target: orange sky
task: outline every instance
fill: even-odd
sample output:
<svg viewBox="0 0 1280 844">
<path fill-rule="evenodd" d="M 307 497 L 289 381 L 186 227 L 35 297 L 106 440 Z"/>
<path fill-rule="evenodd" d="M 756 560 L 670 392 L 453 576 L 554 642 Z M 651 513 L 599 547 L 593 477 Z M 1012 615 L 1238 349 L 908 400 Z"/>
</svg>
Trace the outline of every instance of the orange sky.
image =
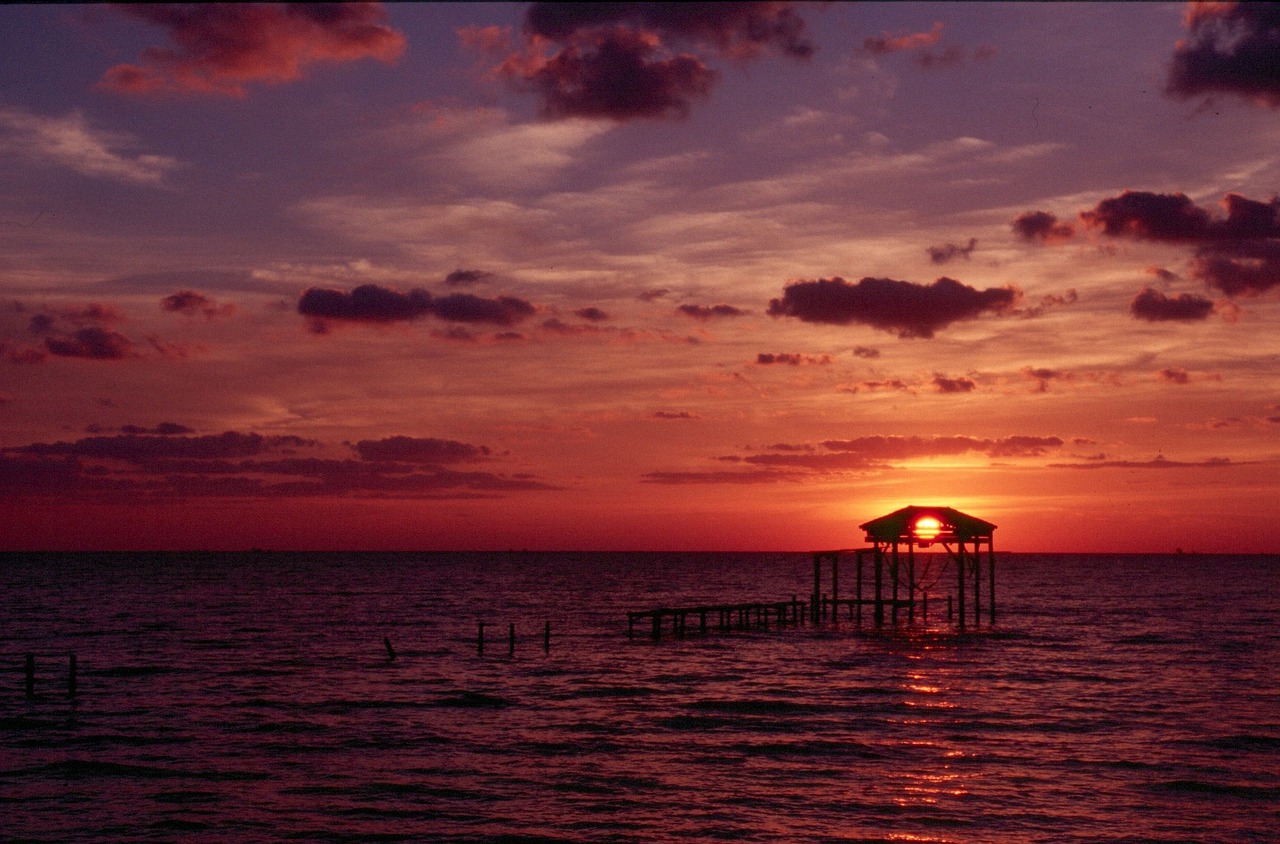
<svg viewBox="0 0 1280 844">
<path fill-rule="evenodd" d="M 741 4 L 679 16 L 661 4 L 634 4 L 617 14 L 524 4 L 343 5 L 313 18 L 304 7 L 4 7 L 5 52 L 0 68 L 0 548 L 809 549 L 859 546 L 858 523 L 909 504 L 947 504 L 998 524 L 997 550 L 1272 552 L 1280 548 L 1280 437 L 1280 199 L 1280 83 L 1250 69 L 1280 65 L 1274 4 L 1214 5 L 1193 16 L 1169 4 Z"/>
</svg>

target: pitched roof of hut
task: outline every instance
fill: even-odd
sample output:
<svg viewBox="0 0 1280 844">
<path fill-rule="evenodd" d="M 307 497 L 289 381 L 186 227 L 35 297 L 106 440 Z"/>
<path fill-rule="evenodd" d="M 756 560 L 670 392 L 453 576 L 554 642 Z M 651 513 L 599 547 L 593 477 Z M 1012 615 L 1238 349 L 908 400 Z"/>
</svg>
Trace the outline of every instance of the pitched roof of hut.
<svg viewBox="0 0 1280 844">
<path fill-rule="evenodd" d="M 868 541 L 894 542 L 899 541 L 910 542 L 918 539 L 914 528 L 922 518 L 934 518 L 940 523 L 940 529 L 936 534 L 928 537 L 929 541 L 967 540 L 990 537 L 997 525 L 948 507 L 911 505 L 860 525 L 866 532 Z"/>
</svg>

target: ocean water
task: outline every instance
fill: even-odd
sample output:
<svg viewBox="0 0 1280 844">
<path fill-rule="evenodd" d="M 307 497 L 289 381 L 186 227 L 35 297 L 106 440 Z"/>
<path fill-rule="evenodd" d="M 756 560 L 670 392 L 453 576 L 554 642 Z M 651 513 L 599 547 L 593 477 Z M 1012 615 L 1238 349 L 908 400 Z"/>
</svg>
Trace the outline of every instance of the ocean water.
<svg viewBox="0 0 1280 844">
<path fill-rule="evenodd" d="M 876 628 L 849 622 L 651 639 L 644 624 L 628 639 L 626 611 L 712 602 L 805 598 L 813 579 L 808 554 L 347 554 L 0 555 L 0 839 L 20 841 L 583 841 L 1271 842 L 1280 840 L 1280 558 L 1257 556 L 1097 556 L 997 555 L 998 620 L 960 630 L 945 618 L 947 575 L 937 580 L 927 620 Z M 33 690 L 26 689 L 25 656 L 36 656 Z M 76 654 L 76 694 L 67 693 L 70 653 Z M 842 570 L 842 593 L 852 593 L 852 565 Z"/>
</svg>

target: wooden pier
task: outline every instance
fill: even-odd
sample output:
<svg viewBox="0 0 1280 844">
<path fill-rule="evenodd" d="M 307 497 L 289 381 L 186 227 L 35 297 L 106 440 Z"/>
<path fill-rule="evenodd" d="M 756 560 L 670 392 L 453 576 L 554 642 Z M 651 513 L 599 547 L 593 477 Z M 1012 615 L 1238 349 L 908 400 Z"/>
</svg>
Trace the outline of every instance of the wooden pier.
<svg viewBox="0 0 1280 844">
<path fill-rule="evenodd" d="M 870 547 L 813 553 L 813 588 L 808 601 L 799 601 L 795 595 L 790 601 L 724 603 L 660 608 L 628 612 L 628 638 L 634 638 L 636 621 L 648 621 L 653 642 L 660 641 L 668 619 L 672 636 L 682 638 L 690 633 L 690 618 L 697 618 L 692 632 L 701 633 L 771 628 L 802 625 L 807 621 L 815 625 L 828 620 L 839 625 L 842 608 L 847 611 L 847 619 L 861 627 L 866 607 L 876 628 L 900 623 L 900 612 L 905 611 L 907 623 L 927 622 L 929 589 L 941 582 L 946 567 L 955 566 L 956 592 L 946 595 L 947 619 L 966 627 L 966 593 L 972 581 L 973 624 L 981 624 L 983 551 L 988 571 L 988 621 L 994 625 L 996 614 L 995 565 L 993 535 L 996 525 L 947 507 L 907 507 L 861 525 Z M 917 568 L 917 549 L 927 549 L 939 545 L 945 552 L 945 566 L 930 583 L 922 583 Z M 854 563 L 854 596 L 840 596 L 840 562 L 851 556 Z M 830 594 L 823 591 L 823 564 L 830 564 Z"/>
<path fill-rule="evenodd" d="M 690 616 L 698 618 L 694 630 L 704 636 L 710 631 L 724 632 L 756 628 L 769 629 L 771 616 L 774 627 L 795 626 L 803 623 L 807 612 L 807 602 L 798 601 L 794 596 L 790 601 L 730 603 L 671 608 L 665 607 L 628 612 L 628 637 L 633 639 L 637 620 L 650 619 L 652 640 L 660 641 L 665 619 L 669 619 L 672 636 L 682 638 L 688 634 Z"/>
</svg>

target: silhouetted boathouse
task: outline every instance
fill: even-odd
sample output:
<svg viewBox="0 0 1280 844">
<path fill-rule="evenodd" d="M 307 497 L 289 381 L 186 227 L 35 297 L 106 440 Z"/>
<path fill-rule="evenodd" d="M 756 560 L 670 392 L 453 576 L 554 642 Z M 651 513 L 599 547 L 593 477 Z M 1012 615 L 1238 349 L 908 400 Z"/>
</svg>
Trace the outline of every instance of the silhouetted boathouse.
<svg viewBox="0 0 1280 844">
<path fill-rule="evenodd" d="M 862 607 L 871 605 L 876 626 L 884 625 L 886 606 L 895 624 L 901 609 L 907 610 L 909 621 L 913 621 L 918 607 L 922 614 L 927 613 L 927 589 L 933 584 L 922 584 L 917 575 L 917 551 L 941 546 L 947 554 L 947 563 L 955 565 L 957 618 L 962 628 L 966 622 L 966 596 L 968 584 L 972 582 L 973 618 L 975 624 L 980 622 L 982 598 L 982 566 L 985 550 L 989 599 L 987 607 L 989 621 L 994 623 L 996 611 L 993 536 L 996 525 L 949 507 L 911 505 L 859 525 L 871 547 L 851 550 L 818 552 L 814 554 L 813 616 L 816 623 L 830 609 L 834 620 L 840 605 L 848 608 L 850 617 L 861 623 Z M 855 595 L 851 598 L 841 598 L 839 590 L 839 561 L 846 555 L 853 555 L 856 562 Z M 822 591 L 822 565 L 825 561 L 831 564 L 831 593 L 829 599 Z M 871 597 L 863 579 L 869 567 L 871 571 Z"/>
<path fill-rule="evenodd" d="M 949 507 L 911 505 L 859 525 L 871 547 L 813 553 L 814 584 L 810 600 L 748 602 L 660 608 L 628 612 L 628 636 L 633 638 L 636 621 L 649 620 L 654 642 L 661 638 L 664 619 L 670 619 L 672 632 L 677 638 L 686 635 L 690 615 L 697 619 L 694 630 L 705 635 L 711 627 L 723 631 L 770 626 L 771 618 L 776 626 L 803 624 L 807 614 L 815 626 L 825 620 L 838 624 L 842 607 L 847 611 L 848 619 L 862 625 L 864 607 L 870 607 L 875 627 L 884 626 L 887 610 L 891 623 L 898 624 L 901 610 L 906 612 L 908 622 L 915 622 L 917 611 L 927 621 L 929 589 L 940 583 L 954 564 L 956 613 L 952 607 L 952 595 L 947 595 L 947 617 L 966 627 L 966 596 L 972 588 L 973 624 L 980 624 L 982 608 L 982 563 L 987 562 L 988 618 L 992 624 L 996 618 L 994 532 L 996 525 Z M 851 555 L 855 563 L 853 597 L 842 597 L 840 590 L 840 562 Z M 823 592 L 823 564 L 830 562 L 831 593 Z M 933 550 L 937 546 L 945 552 L 941 566 Z"/>
</svg>

